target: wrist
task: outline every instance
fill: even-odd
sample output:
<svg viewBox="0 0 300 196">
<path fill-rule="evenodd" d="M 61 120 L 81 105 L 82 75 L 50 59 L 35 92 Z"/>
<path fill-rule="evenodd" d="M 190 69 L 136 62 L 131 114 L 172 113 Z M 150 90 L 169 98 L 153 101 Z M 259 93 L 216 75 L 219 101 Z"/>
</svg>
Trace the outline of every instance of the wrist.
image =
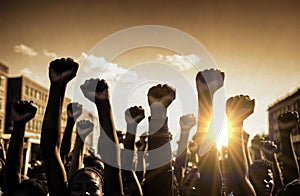
<svg viewBox="0 0 300 196">
<path fill-rule="evenodd" d="M 189 135 L 190 131 L 191 128 L 187 128 L 181 127 L 181 134 L 184 135 Z"/>
<path fill-rule="evenodd" d="M 67 125 L 74 125 L 76 120 L 72 117 L 67 117 Z"/>
<path fill-rule="evenodd" d="M 242 131 L 243 125 L 243 121 L 237 121 L 231 120 L 229 119 L 227 123 L 229 127 L 229 129 L 235 129 L 240 130 L 241 129 Z"/>
<path fill-rule="evenodd" d="M 150 109 L 151 115 L 151 119 L 166 119 L 167 117 L 167 110 L 164 106 L 163 104 L 157 102 L 152 104 L 151 103 Z"/>
<path fill-rule="evenodd" d="M 130 134 L 136 135 L 137 125 L 137 123 L 135 122 L 131 123 L 127 123 L 127 132 L 132 133 Z"/>
</svg>

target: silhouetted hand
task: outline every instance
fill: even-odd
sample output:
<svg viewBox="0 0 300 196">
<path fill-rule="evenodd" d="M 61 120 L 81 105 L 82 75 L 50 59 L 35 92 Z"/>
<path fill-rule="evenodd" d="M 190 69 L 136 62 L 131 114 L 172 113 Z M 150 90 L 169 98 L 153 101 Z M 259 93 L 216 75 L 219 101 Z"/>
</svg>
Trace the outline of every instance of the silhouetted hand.
<svg viewBox="0 0 300 196">
<path fill-rule="evenodd" d="M 67 106 L 67 114 L 68 118 L 74 119 L 75 122 L 76 120 L 82 113 L 82 105 L 76 102 L 74 103 L 69 103 Z"/>
<path fill-rule="evenodd" d="M 249 116 L 254 112 L 255 101 L 250 99 L 249 96 L 241 95 L 233 97 L 232 97 L 227 100 L 226 105 L 226 111 L 227 117 L 231 122 L 232 123 L 240 123 L 242 122 Z"/>
<path fill-rule="evenodd" d="M 288 111 L 278 116 L 277 120 L 279 129 L 283 134 L 285 132 L 289 134 L 293 128 L 294 128 L 298 125 L 299 121 L 299 116 L 297 112 L 290 112 Z"/>
<path fill-rule="evenodd" d="M 93 123 L 88 120 L 82 120 L 78 122 L 77 125 L 76 130 L 77 128 L 77 133 L 82 137 L 80 138 L 84 138 L 84 139 L 93 131 L 94 125 Z"/>
<path fill-rule="evenodd" d="M 176 90 L 172 87 L 169 86 L 165 84 L 163 85 L 159 84 L 156 86 L 154 86 L 149 89 L 148 94 L 148 102 L 150 107 L 153 103 L 161 103 L 166 108 L 175 100 L 176 94 Z"/>
<path fill-rule="evenodd" d="M 251 148 L 255 150 L 260 150 L 263 142 L 264 140 L 265 142 L 264 138 L 257 135 L 255 136 L 254 137 L 251 141 Z"/>
<path fill-rule="evenodd" d="M 131 107 L 125 111 L 125 119 L 127 124 L 137 124 L 141 122 L 145 117 L 144 110 L 141 106 L 133 106 L 135 107 Z"/>
<path fill-rule="evenodd" d="M 14 103 L 12 109 L 12 120 L 19 123 L 24 123 L 24 124 L 28 122 L 29 121 L 34 118 L 37 110 L 38 109 L 34 106 L 32 101 L 28 102 L 29 101 L 18 101 Z"/>
<path fill-rule="evenodd" d="M 147 137 L 146 133 L 143 133 L 140 137 L 140 139 L 137 143 L 136 141 L 136 146 L 139 152 L 140 151 L 145 151 L 147 147 L 147 141 L 148 135 Z"/>
<path fill-rule="evenodd" d="M 206 91 L 208 90 L 211 94 L 212 95 L 220 88 L 223 86 L 224 82 L 225 74 L 219 70 L 210 69 L 206 69 L 206 70 L 198 72 L 198 73 L 196 77 L 196 84 L 198 92 Z"/>
<path fill-rule="evenodd" d="M 72 58 L 66 58 L 68 59 L 62 58 L 61 59 L 57 59 L 51 62 L 49 68 L 49 77 L 52 84 L 61 84 L 65 85 L 71 80 L 75 77 L 78 69 L 78 63 L 74 62 Z"/>
<path fill-rule="evenodd" d="M 93 79 L 88 79 L 90 80 L 86 80 L 85 83 L 80 86 L 81 90 L 86 98 L 95 103 L 96 102 L 102 100 L 108 100 L 109 98 L 108 85 L 105 80 Z"/>
<path fill-rule="evenodd" d="M 261 148 L 264 153 L 270 155 L 276 152 L 277 148 L 277 146 L 273 141 L 269 140 L 265 140 L 260 144 L 262 144 L 262 148 Z"/>
<path fill-rule="evenodd" d="M 194 126 L 196 125 L 196 117 L 192 114 L 186 114 L 188 115 L 181 116 L 180 119 L 180 126 L 182 130 L 183 131 L 187 131 L 189 134 L 190 129 Z"/>
</svg>

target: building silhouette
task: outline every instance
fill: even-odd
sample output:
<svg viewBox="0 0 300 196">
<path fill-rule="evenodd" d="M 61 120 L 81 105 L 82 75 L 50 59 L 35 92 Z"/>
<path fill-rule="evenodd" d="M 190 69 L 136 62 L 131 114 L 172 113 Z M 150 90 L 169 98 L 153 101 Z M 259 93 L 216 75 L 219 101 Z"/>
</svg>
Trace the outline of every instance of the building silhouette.
<svg viewBox="0 0 300 196">
<path fill-rule="evenodd" d="M 49 92 L 49 90 L 38 83 L 32 80 L 25 76 L 19 76 L 21 77 L 8 78 L 7 92 L 6 113 L 5 133 L 11 133 L 13 126 L 13 122 L 11 119 L 11 108 L 13 103 L 19 100 L 31 100 L 35 104 L 37 108 L 37 112 L 34 118 L 26 124 L 26 129 L 25 136 L 39 139 L 41 131 L 43 118 L 46 108 Z M 71 101 L 70 99 L 65 97 L 63 104 L 61 124 L 62 130 L 65 128 L 67 119 L 66 108 Z"/>
<path fill-rule="evenodd" d="M 268 114 L 269 122 L 269 131 L 270 139 L 274 141 L 276 144 L 280 146 L 280 135 L 278 126 L 277 121 L 277 117 L 281 114 L 287 111 L 297 111 L 300 115 L 300 88 L 298 89 L 297 89 L 293 92 L 288 94 L 284 97 L 278 100 L 274 103 L 268 107 L 269 116 Z M 300 157 L 300 128 L 299 123 L 296 128 L 292 130 L 292 139 L 294 147 L 297 157 Z"/>
</svg>

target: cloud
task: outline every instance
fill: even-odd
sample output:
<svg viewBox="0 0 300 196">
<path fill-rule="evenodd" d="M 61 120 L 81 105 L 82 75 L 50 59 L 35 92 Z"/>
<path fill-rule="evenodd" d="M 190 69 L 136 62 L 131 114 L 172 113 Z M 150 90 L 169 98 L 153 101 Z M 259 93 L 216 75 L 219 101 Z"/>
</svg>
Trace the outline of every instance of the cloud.
<svg viewBox="0 0 300 196">
<path fill-rule="evenodd" d="M 48 57 L 52 57 L 54 59 L 58 58 L 57 54 L 53 52 L 49 52 L 45 49 L 44 48 L 43 53 L 44 55 Z"/>
<path fill-rule="evenodd" d="M 166 55 L 158 54 L 157 56 L 157 60 L 162 61 L 166 63 L 174 66 L 178 68 L 182 71 L 186 71 L 193 67 L 195 65 L 200 63 L 200 59 L 197 55 L 193 54 L 187 56 L 177 55 L 179 54 L 171 55 Z"/>
<path fill-rule="evenodd" d="M 32 56 L 36 56 L 37 54 L 37 52 L 33 49 L 28 46 L 27 46 L 23 44 L 17 44 L 19 45 L 15 45 L 14 48 L 14 52 L 19 53 L 21 53 L 25 55 Z"/>
<path fill-rule="evenodd" d="M 82 63 L 83 71 L 87 74 L 93 75 L 97 74 L 96 77 L 100 77 L 105 79 L 107 80 L 116 81 L 120 81 L 124 83 L 132 83 L 140 79 L 137 73 L 133 71 L 123 68 L 118 65 L 114 63 L 109 62 L 103 57 L 98 57 L 91 54 L 89 55 L 82 53 L 81 58 L 80 56 L 77 60 Z"/>
<path fill-rule="evenodd" d="M 36 75 L 34 74 L 33 73 L 30 69 L 26 68 L 23 68 L 20 72 L 20 74 L 28 77 L 33 80 L 37 81 L 38 79 Z"/>
</svg>

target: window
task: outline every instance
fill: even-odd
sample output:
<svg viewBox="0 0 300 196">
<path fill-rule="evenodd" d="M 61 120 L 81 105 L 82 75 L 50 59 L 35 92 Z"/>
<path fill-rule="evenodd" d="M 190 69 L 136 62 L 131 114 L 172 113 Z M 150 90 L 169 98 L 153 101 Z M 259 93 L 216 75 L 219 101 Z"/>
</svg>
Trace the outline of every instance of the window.
<svg viewBox="0 0 300 196">
<path fill-rule="evenodd" d="M 38 91 L 37 90 L 37 94 L 36 98 L 39 99 L 40 99 L 41 96 L 39 95 L 42 94 Z"/>
<path fill-rule="evenodd" d="M 29 87 L 27 86 L 25 86 L 25 95 L 27 95 L 28 97 L 29 93 Z"/>
<path fill-rule="evenodd" d="M 32 129 L 35 130 L 36 128 L 36 123 L 34 119 L 32 121 Z"/>
<path fill-rule="evenodd" d="M 2 74 L 0 77 L 0 87 L 4 88 L 5 86 L 5 78 Z"/>
<path fill-rule="evenodd" d="M 2 125 L 3 121 L 1 117 L 0 120 L 0 129 L 1 131 L 3 126 Z"/>
<path fill-rule="evenodd" d="M 1 111 L 4 109 L 3 105 L 4 107 L 3 101 L 4 101 L 2 97 L 0 97 L 0 111 Z"/>
</svg>

